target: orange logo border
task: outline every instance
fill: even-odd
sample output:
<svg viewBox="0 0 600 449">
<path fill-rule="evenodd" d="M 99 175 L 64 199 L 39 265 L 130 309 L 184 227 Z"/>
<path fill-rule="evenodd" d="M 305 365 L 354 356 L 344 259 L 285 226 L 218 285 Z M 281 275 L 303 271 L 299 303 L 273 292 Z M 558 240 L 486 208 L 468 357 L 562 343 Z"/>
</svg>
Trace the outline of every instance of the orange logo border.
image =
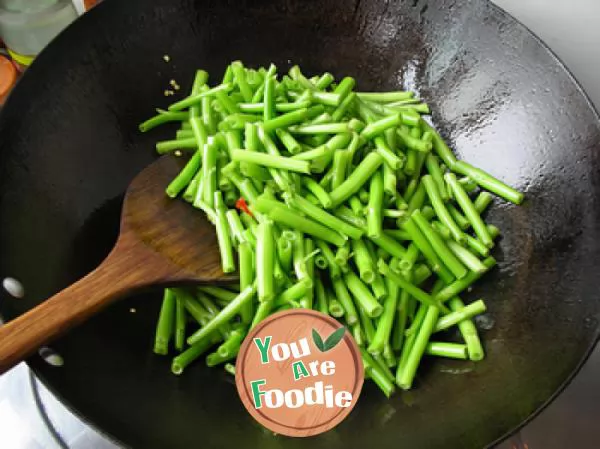
<svg viewBox="0 0 600 449">
<path fill-rule="evenodd" d="M 353 403 L 350 407 L 342 408 L 332 417 L 316 426 L 299 428 L 276 421 L 254 407 L 252 396 L 244 370 L 245 363 L 254 338 L 276 320 L 280 320 L 290 316 L 309 316 L 314 319 L 324 321 L 335 329 L 340 327 L 341 323 L 329 316 L 313 310 L 305 309 L 293 309 L 271 315 L 263 320 L 250 331 L 241 345 L 236 362 L 236 386 L 240 397 L 246 409 L 260 424 L 276 433 L 294 437 L 305 437 L 317 435 L 333 428 L 346 418 L 353 409 L 357 402 L 364 382 L 364 369 L 359 349 L 347 329 L 342 340 L 348 347 L 353 357 L 353 367 L 356 373 L 354 385 L 352 391 Z"/>
</svg>

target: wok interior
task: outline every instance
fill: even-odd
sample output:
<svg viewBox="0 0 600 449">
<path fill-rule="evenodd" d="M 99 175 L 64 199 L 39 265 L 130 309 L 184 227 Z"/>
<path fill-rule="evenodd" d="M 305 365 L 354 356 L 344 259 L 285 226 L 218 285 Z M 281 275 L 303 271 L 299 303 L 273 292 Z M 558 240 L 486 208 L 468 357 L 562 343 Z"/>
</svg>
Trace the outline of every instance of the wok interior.
<svg viewBox="0 0 600 449">
<path fill-rule="evenodd" d="M 475 1 L 345 2 L 340 0 L 268 2 L 165 0 L 104 3 L 61 35 L 29 70 L 5 108 L 0 126 L 0 272 L 20 279 L 28 290 L 25 301 L 2 301 L 2 313 L 8 318 L 16 316 L 93 268 L 109 250 L 116 237 L 122 192 L 132 177 L 153 159 L 153 142 L 169 137 L 174 129 L 139 135 L 136 124 L 173 99 L 162 96 L 171 78 L 188 87 L 196 67 L 208 70 L 215 84 L 229 61 L 241 58 L 249 67 L 276 63 L 281 72 L 296 63 L 308 74 L 326 71 L 355 77 L 361 90 L 413 89 L 433 107 L 433 119 L 461 157 L 527 192 L 527 203 L 519 208 L 497 201 L 488 217 L 505 235 L 493 254 L 500 264 L 463 299 L 485 298 L 490 312 L 480 321 L 487 357 L 482 363 L 427 360 L 420 369 L 415 389 L 386 400 L 377 389 L 367 385 L 352 415 L 332 432 L 307 440 L 276 438 L 255 424 L 239 402 L 233 380 L 220 369 L 206 369 L 201 360 L 178 378 L 169 373 L 170 359 L 152 355 L 151 348 L 160 291 L 122 301 L 53 345 L 67 362 L 62 369 L 50 368 L 35 356 L 30 364 L 52 389 L 85 418 L 128 445 L 147 448 L 182 447 L 305 447 L 445 447 L 478 448 L 489 444 L 519 424 L 550 397 L 576 368 L 598 337 L 599 295 L 597 286 L 598 248 L 598 125 L 596 115 L 572 79 L 543 46 L 522 27 L 488 3 Z"/>
</svg>

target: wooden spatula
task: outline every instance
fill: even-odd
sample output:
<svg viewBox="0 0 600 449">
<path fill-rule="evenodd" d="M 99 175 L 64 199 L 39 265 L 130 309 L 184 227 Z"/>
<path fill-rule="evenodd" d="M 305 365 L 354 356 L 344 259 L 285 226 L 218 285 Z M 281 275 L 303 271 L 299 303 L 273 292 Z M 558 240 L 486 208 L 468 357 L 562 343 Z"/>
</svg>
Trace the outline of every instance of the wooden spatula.
<svg viewBox="0 0 600 449">
<path fill-rule="evenodd" d="M 70 328 L 84 321 L 115 300 L 153 284 L 169 285 L 190 282 L 202 284 L 234 282 L 237 278 L 222 274 L 217 242 L 212 225 L 205 219 L 204 214 L 183 201 L 169 199 L 165 194 L 165 188 L 182 168 L 175 158 L 165 156 L 150 165 L 135 178 L 127 190 L 122 213 L 120 235 L 114 248 L 98 268 L 77 282 L 21 316 L 0 327 L 0 373 L 5 372 L 39 348 Z"/>
</svg>

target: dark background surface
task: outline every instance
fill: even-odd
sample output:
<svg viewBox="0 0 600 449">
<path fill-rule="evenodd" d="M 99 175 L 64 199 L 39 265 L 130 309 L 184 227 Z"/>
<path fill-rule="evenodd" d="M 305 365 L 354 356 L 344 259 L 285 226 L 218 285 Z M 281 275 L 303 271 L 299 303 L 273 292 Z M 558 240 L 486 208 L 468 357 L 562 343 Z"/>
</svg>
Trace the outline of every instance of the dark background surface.
<svg viewBox="0 0 600 449">
<path fill-rule="evenodd" d="M 530 424 L 517 436 L 499 447 L 503 449 L 524 447 L 549 449 L 562 448 L 594 449 L 600 446 L 600 433 L 597 428 L 600 414 L 600 354 L 598 349 L 573 383 L 552 405 Z M 26 368 L 22 366 L 0 379 L 0 418 L 0 433 L 2 440 L 2 448 L 10 449 L 58 447 L 40 418 L 34 399 Z M 93 431 L 87 430 L 74 418 L 69 414 L 47 393 L 42 390 L 41 395 L 51 420 L 71 448 L 104 448 L 113 446 L 104 439 L 96 437 Z M 578 77 L 580 69 L 584 74 L 594 66 L 578 67 L 568 60 L 575 54 L 581 54 L 582 46 L 569 50 L 568 46 L 560 54 Z M 578 13 L 579 22 L 567 24 L 569 33 L 562 34 L 566 40 L 572 40 L 572 33 L 579 29 L 588 28 L 581 21 L 582 11 L 587 11 L 580 6 L 572 6 Z M 598 85 L 584 85 L 590 93 L 598 92 Z M 543 6 L 546 15 L 552 2 L 546 1 Z M 536 25 L 533 21 L 525 23 L 536 31 Z M 589 54 L 589 64 L 594 64 L 594 54 Z M 537 31 L 552 44 L 552 39 L 548 39 L 541 31 Z M 560 45 L 564 45 L 564 41 L 558 36 Z M 538 21 L 545 16 L 539 12 Z M 595 97 L 596 104 L 600 104 L 600 98 Z M 509 1 L 504 1 L 505 5 L 510 9 Z M 588 2 L 591 9 L 593 2 Z"/>
</svg>

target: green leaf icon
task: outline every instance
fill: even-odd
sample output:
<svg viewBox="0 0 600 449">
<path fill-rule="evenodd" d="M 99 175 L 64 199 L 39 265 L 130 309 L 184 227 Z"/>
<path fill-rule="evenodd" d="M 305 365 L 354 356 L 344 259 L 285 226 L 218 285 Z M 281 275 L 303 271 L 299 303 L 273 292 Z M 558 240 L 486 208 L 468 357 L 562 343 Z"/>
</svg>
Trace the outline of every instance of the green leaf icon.
<svg viewBox="0 0 600 449">
<path fill-rule="evenodd" d="M 325 352 L 324 343 L 319 333 L 313 328 L 312 331 L 312 335 L 313 341 L 317 347 L 321 352 Z"/>
<path fill-rule="evenodd" d="M 346 328 L 342 326 L 331 334 L 325 341 L 324 344 L 324 352 L 328 351 L 334 348 L 342 339 L 345 333 L 346 329 Z"/>
</svg>

